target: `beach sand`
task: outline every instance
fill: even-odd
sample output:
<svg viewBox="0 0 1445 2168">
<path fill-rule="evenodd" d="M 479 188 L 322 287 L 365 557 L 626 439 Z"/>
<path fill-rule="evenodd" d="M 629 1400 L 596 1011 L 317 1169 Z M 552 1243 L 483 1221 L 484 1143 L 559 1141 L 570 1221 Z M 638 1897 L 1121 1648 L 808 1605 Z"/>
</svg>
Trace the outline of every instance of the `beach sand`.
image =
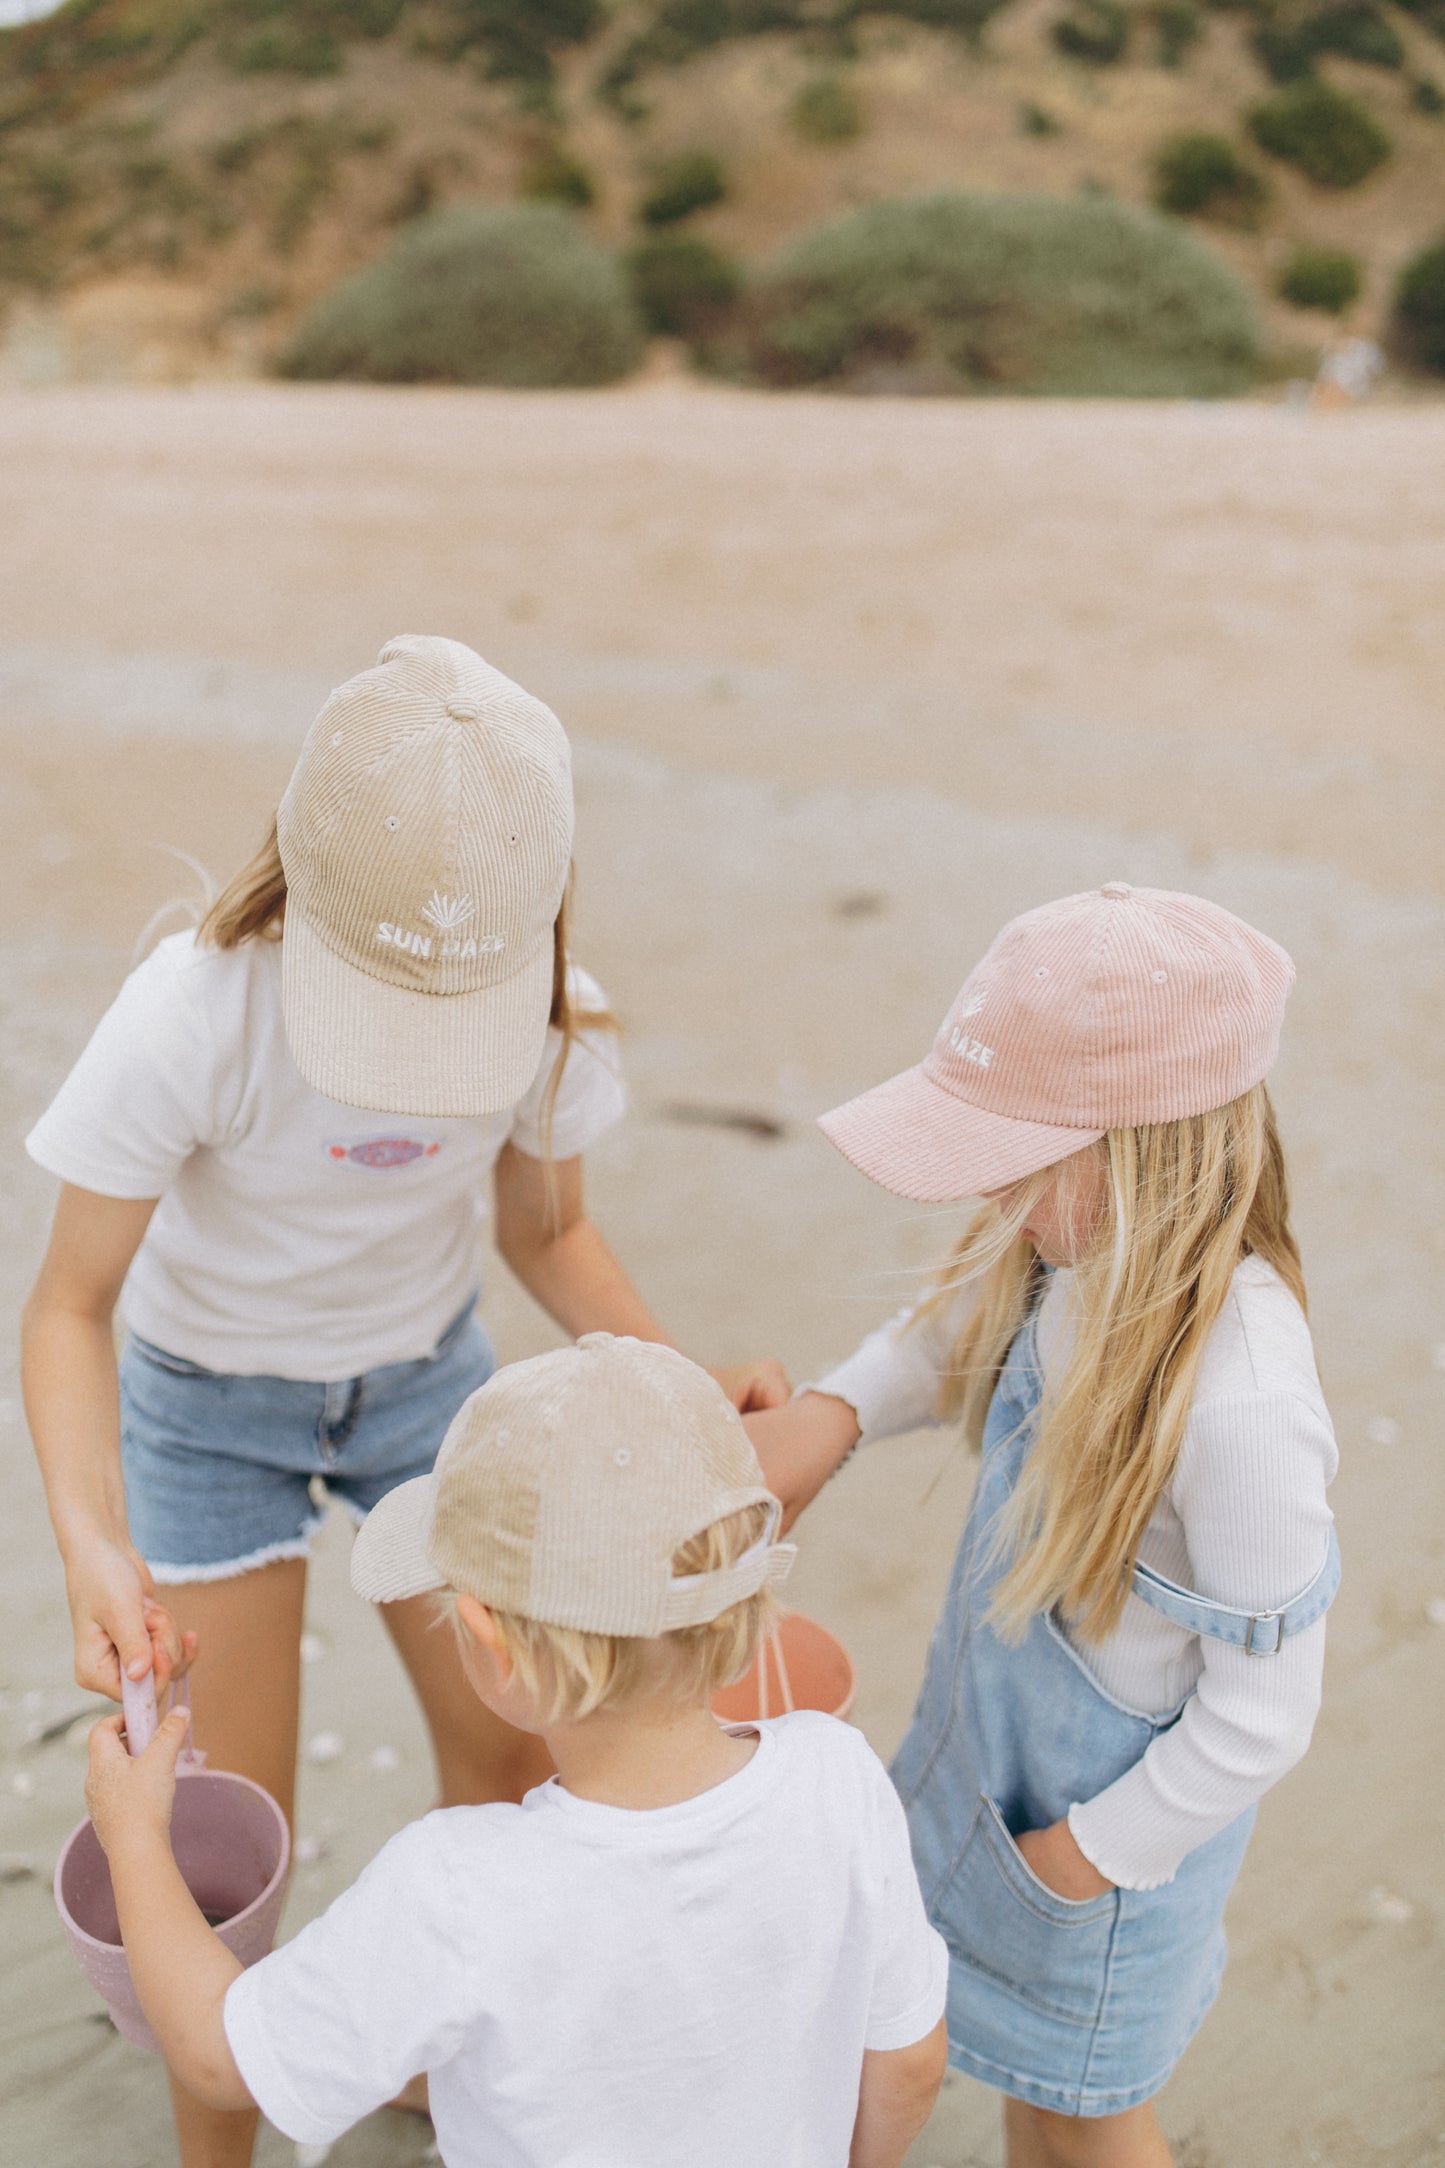
<svg viewBox="0 0 1445 2168">
<path fill-rule="evenodd" d="M 195 882 L 166 845 L 223 874 L 259 840 L 306 723 L 328 688 L 403 628 L 459 635 L 556 704 L 578 747 L 579 948 L 625 1020 L 633 1114 L 592 1158 L 594 1211 L 671 1330 L 706 1360 L 777 1351 L 803 1379 L 908 1295 L 957 1222 L 873 1191 L 813 1131 L 815 1113 L 921 1054 L 964 971 L 1011 912 L 1108 878 L 1197 889 L 1250 916 L 1290 947 L 1301 972 L 1277 1077 L 1320 1357 L 1343 1451 L 1334 1500 L 1346 1560 L 1312 1755 L 1267 1800 L 1230 1916 L 1232 1959 L 1219 2004 L 1160 2102 L 1182 2168 L 1421 2168 L 1442 2161 L 1440 1714 L 1445 1657 L 1441 1091 L 1445 1054 L 1444 410 L 1312 415 L 1278 409 L 773 400 L 663 383 L 586 397 L 241 388 L 17 394 L 0 397 L 0 716 L 5 758 L 0 1109 L 8 1150 L 0 1299 L 12 1319 L 40 1255 L 53 1191 L 19 1144 L 115 988 L 150 913 Z M 9 1537 L 0 1616 L 0 2156 L 17 2168 L 151 2168 L 171 2157 L 161 2070 L 109 2032 L 64 1950 L 47 1885 L 61 1839 L 82 1810 L 64 1591 L 20 1414 L 13 1331 L 0 1358 L 0 1432 Z M 860 1664 L 859 1723 L 886 1754 L 904 1727 L 972 1476 L 967 1456 L 939 1432 L 858 1455 L 805 1520 L 792 1598 L 844 1634 Z M 316 1912 L 430 1793 L 422 1734 L 378 1622 L 346 1589 L 346 1530 L 332 1517 L 313 1574 L 303 1736 L 338 1735 L 336 1758 L 306 1761 L 289 1927 Z M 994 2097 L 955 2078 L 911 2158 L 918 2168 L 982 2168 L 999 2160 Z M 421 2161 L 428 2127 L 383 2112 L 334 2148 L 336 2168 Z M 534 1352 L 556 1336 L 492 1261 L 484 1306 L 504 1358 Z M 263 2168 L 293 2156 L 268 2132 Z"/>
</svg>

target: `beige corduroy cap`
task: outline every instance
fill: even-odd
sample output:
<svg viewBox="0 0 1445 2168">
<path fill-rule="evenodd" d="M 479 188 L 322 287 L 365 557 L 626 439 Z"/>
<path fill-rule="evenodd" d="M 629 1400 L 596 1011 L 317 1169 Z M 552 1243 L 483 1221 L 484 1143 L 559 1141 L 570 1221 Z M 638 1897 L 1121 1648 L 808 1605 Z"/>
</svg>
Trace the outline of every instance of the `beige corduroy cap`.
<svg viewBox="0 0 1445 2168">
<path fill-rule="evenodd" d="M 288 892 L 282 951 L 283 1015 L 291 1051 L 305 1080 L 335 1100 L 373 1110 L 435 1117 L 492 1114 L 517 1103 L 533 1082 L 543 1055 L 552 994 L 554 929 L 570 866 L 574 820 L 569 747 L 552 711 L 457 640 L 406 634 L 386 643 L 375 667 L 338 686 L 313 724 L 280 807 L 277 832 Z"/>
<path fill-rule="evenodd" d="M 1115 882 L 1041 906 L 1008 922 L 965 982 L 924 1061 L 821 1117 L 819 1126 L 849 1161 L 881 1186 L 916 1201 L 943 1202 L 999 1190 L 1079 1150 L 1114 1128 L 1169 1122 L 1221 1107 L 1264 1078 L 1275 1057 L 1294 966 L 1282 947 L 1223 907 L 1197 896 Z"/>
<path fill-rule="evenodd" d="M 594 1332 L 570 1348 L 504 1367 L 466 1401 L 446 1434 L 433 1473 L 395 1488 L 373 1509 L 356 1539 L 351 1566 L 352 1587 L 371 1602 L 386 1602 L 447 1588 L 471 1594 L 494 1608 L 547 1624 L 598 1633 L 649 1637 L 708 1620 L 788 1573 L 796 1549 L 775 1539 L 781 1515 L 738 1414 L 713 1378 L 679 1353 L 661 1345 Z M 712 1573 L 676 1576 L 671 1561 L 681 1545 L 714 1523 L 757 1503 L 775 1508 L 764 1536 L 737 1561 Z"/>
</svg>

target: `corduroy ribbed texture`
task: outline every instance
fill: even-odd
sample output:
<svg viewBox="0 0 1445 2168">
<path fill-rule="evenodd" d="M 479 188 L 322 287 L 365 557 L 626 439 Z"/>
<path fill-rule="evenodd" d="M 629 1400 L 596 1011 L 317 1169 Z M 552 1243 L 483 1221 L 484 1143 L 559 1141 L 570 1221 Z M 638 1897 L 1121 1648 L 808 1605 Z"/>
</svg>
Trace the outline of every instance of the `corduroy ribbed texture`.
<svg viewBox="0 0 1445 2168">
<path fill-rule="evenodd" d="M 456 1117 L 499 1111 L 525 1093 L 540 1061 L 551 991 L 553 929 L 570 865 L 573 819 L 569 748 L 555 715 L 458 641 L 406 634 L 387 643 L 376 666 L 339 686 L 312 725 L 278 814 L 278 839 L 289 891 L 283 951 L 283 1001 L 288 1040 L 303 1076 L 328 1096 L 381 1111 Z"/>
<path fill-rule="evenodd" d="M 1010 921 L 968 977 L 923 1063 L 822 1117 L 823 1131 L 851 1162 L 884 1187 L 919 1201 L 945 1201 L 999 1188 L 1080 1148 L 1111 1128 L 1170 1121 L 1225 1105 L 1263 1078 L 1277 1053 L 1285 1001 L 1295 975 L 1284 949 L 1222 907 L 1195 896 L 1114 883 L 1051 903 Z"/>
<path fill-rule="evenodd" d="M 771 1497 L 741 1419 L 714 1380 L 680 1354 L 661 1345 L 597 1333 L 585 1336 L 573 1347 L 505 1367 L 466 1402 L 446 1434 L 433 1475 L 397 1488 L 371 1512 L 352 1551 L 352 1587 L 370 1601 L 389 1601 L 443 1587 L 469 1592 L 493 1607 L 548 1624 L 617 1635 L 650 1636 L 709 1619 L 788 1571 L 794 1547 L 768 1542 L 716 1573 L 674 1579 L 671 1561 L 682 1544 L 708 1526 Z"/>
</svg>

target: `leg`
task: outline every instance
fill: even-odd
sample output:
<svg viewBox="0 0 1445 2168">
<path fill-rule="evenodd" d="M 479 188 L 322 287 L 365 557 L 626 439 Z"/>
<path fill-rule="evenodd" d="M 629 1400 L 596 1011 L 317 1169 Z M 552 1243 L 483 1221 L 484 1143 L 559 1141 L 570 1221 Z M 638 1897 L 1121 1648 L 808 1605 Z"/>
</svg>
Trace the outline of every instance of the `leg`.
<svg viewBox="0 0 1445 2168">
<path fill-rule="evenodd" d="M 383 1617 L 420 1700 L 431 1737 L 442 1805 L 455 1805 L 520 1800 L 524 1793 L 552 1773 L 552 1763 L 541 1740 L 506 1724 L 483 1706 L 466 1681 L 451 1624 L 438 1616 L 434 1601 L 425 1595 L 381 1606 Z"/>
<path fill-rule="evenodd" d="M 304 1559 L 288 1559 L 219 1581 L 167 1587 L 162 1593 L 181 1627 L 198 1631 L 201 1655 L 194 1674 L 195 1739 L 215 1767 L 240 1773 L 263 1785 L 292 1818 L 299 1714 L 299 1650 L 306 1575 Z M 255 2111 L 217 2111 L 198 2102 L 172 2079 L 171 2089 L 182 2168 L 247 2168 L 252 2156 L 257 2120 Z"/>
<path fill-rule="evenodd" d="M 1003 2103 L 1007 2168 L 1171 2168 L 1172 2158 L 1150 2103 L 1111 2117 L 1085 2118 L 1060 2115 L 1008 2097 Z"/>
</svg>

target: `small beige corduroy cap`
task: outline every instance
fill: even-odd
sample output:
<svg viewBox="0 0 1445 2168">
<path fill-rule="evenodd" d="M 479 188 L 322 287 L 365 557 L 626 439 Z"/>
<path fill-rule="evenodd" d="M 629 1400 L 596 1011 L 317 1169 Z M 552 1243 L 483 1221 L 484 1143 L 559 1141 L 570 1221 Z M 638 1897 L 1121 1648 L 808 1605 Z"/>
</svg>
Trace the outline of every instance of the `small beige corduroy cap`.
<svg viewBox="0 0 1445 2168">
<path fill-rule="evenodd" d="M 569 1348 L 504 1367 L 466 1401 L 446 1434 L 433 1473 L 395 1488 L 373 1509 L 356 1539 L 351 1566 L 352 1587 L 371 1602 L 387 1602 L 446 1588 L 471 1594 L 494 1608 L 547 1624 L 598 1633 L 649 1637 L 708 1620 L 788 1573 L 796 1548 L 774 1540 L 781 1516 L 738 1414 L 714 1380 L 680 1353 L 653 1343 L 595 1332 Z M 675 1576 L 671 1559 L 683 1543 L 713 1524 L 758 1503 L 775 1508 L 765 1534 L 745 1555 L 713 1573 Z"/>
<path fill-rule="evenodd" d="M 553 933 L 570 866 L 574 819 L 569 747 L 552 711 L 456 640 L 405 634 L 386 643 L 376 666 L 339 686 L 312 725 L 279 810 L 277 835 L 288 888 L 282 951 L 283 1015 L 292 1055 L 309 1084 L 341 1102 L 382 1112 L 460 1118 L 502 1111 L 524 1096 L 542 1061 L 552 993 Z"/>
<path fill-rule="evenodd" d="M 1005 926 L 963 986 L 923 1062 L 820 1117 L 822 1130 L 852 1164 L 882 1186 L 912 1200 L 943 1203 L 1000 1189 L 1079 1150 L 1114 1128 L 1169 1122 L 1221 1107 L 1263 1079 L 1275 1058 L 1294 965 L 1282 947 L 1228 910 L 1201 897 L 1114 882 L 1028 911 Z"/>
</svg>

